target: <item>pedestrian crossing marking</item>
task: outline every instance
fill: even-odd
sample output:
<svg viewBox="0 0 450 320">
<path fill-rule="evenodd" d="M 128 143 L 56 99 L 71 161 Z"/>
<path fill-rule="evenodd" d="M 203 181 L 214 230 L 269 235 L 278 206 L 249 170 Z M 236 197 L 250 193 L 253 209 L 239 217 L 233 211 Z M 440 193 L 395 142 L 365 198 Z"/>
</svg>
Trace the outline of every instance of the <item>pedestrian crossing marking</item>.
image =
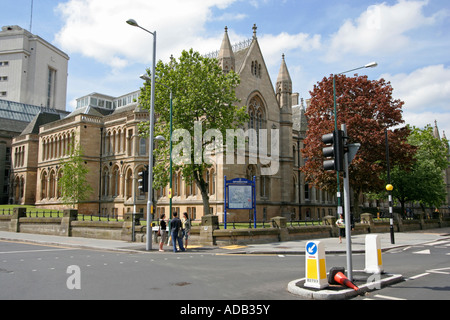
<svg viewBox="0 0 450 320">
<path fill-rule="evenodd" d="M 220 247 L 222 248 L 220 249 L 233 250 L 247 248 L 247 246 L 231 245 L 229 246 Z"/>
<path fill-rule="evenodd" d="M 414 252 L 414 254 L 431 254 L 430 250 L 428 249 L 426 250 L 425 250 Z"/>
</svg>

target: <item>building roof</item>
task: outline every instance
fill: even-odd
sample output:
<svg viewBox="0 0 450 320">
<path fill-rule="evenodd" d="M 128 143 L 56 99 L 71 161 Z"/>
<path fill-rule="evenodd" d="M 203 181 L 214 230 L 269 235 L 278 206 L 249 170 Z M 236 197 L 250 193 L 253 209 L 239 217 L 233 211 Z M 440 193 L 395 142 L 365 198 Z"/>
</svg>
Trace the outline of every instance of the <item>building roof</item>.
<svg viewBox="0 0 450 320">
<path fill-rule="evenodd" d="M 46 124 L 59 120 L 62 120 L 61 115 L 53 113 L 43 112 L 38 113 L 23 131 L 20 135 L 33 134 L 39 134 L 39 127 Z"/>
<path fill-rule="evenodd" d="M 114 110 L 110 110 L 99 107 L 87 106 L 83 107 L 75 110 L 66 117 L 72 117 L 81 114 L 90 115 L 94 116 L 101 117 L 108 115 L 110 115 L 113 111 Z"/>
<path fill-rule="evenodd" d="M 27 122 L 31 122 L 35 116 L 41 112 L 56 114 L 63 118 L 70 113 L 65 111 L 32 105 L 25 104 L 6 100 L 0 100 L 0 117 L 5 119 L 22 121 Z"/>
</svg>

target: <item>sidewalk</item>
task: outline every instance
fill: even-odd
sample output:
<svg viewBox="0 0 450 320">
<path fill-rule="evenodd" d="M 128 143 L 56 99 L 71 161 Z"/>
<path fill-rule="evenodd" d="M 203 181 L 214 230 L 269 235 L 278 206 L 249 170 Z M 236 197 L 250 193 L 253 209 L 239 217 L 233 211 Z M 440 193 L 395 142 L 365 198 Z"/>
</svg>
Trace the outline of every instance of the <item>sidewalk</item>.
<svg viewBox="0 0 450 320">
<path fill-rule="evenodd" d="M 379 233 L 382 251 L 386 251 L 391 249 L 405 247 L 450 238 L 450 228 L 441 228 L 437 229 L 433 229 L 398 233 L 394 233 L 394 244 L 391 243 L 390 233 Z M 306 244 L 311 240 L 301 240 L 299 241 L 292 241 L 266 244 L 248 245 L 245 247 L 232 250 L 235 253 L 258 254 L 304 254 Z M 342 243 L 338 243 L 338 238 L 325 238 L 321 239 L 313 239 L 316 241 L 320 241 L 324 243 L 326 253 L 346 253 L 346 239 L 342 238 Z M 352 253 L 365 253 L 365 240 L 367 233 L 360 235 L 352 235 Z"/>
<path fill-rule="evenodd" d="M 47 245 L 91 249 L 146 253 L 146 243 L 134 243 L 123 241 L 54 236 L 22 233 L 15 233 L 0 231 L 0 240 L 16 241 Z M 201 246 L 189 245 L 189 252 L 201 252 L 237 254 L 278 254 L 282 255 L 291 254 L 304 254 L 306 243 L 310 240 L 300 240 L 296 241 L 280 242 L 264 244 L 235 245 L 225 246 Z M 409 232 L 395 233 L 395 244 L 391 244 L 390 233 L 384 233 L 380 234 L 382 251 L 386 251 L 395 248 L 410 246 L 450 238 L 450 228 L 441 228 L 439 229 L 433 229 Z M 338 243 L 338 238 L 313 239 L 313 240 L 324 242 L 326 253 L 346 253 L 346 239 L 343 238 L 342 243 Z M 366 235 L 354 235 L 352 238 L 352 253 L 365 253 L 365 239 Z M 158 251 L 160 245 L 153 243 L 152 247 L 152 251 Z M 165 246 L 164 248 L 167 253 L 171 253 L 171 246 Z"/>
</svg>

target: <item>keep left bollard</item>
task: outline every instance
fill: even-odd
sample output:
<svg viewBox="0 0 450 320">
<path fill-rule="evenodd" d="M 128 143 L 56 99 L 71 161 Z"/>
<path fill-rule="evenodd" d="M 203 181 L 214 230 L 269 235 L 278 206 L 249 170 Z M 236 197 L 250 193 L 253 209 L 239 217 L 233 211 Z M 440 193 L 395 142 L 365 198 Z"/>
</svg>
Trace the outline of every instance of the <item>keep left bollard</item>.
<svg viewBox="0 0 450 320">
<path fill-rule="evenodd" d="M 306 244 L 305 258 L 306 280 L 304 286 L 306 287 L 318 289 L 323 289 L 329 286 L 327 277 L 326 266 L 325 249 L 323 244 L 319 241 L 311 241 Z"/>
<path fill-rule="evenodd" d="M 365 268 L 364 270 L 366 273 L 379 274 L 383 272 L 383 265 L 382 256 L 381 243 L 380 239 L 378 235 L 366 235 L 365 252 Z"/>
</svg>

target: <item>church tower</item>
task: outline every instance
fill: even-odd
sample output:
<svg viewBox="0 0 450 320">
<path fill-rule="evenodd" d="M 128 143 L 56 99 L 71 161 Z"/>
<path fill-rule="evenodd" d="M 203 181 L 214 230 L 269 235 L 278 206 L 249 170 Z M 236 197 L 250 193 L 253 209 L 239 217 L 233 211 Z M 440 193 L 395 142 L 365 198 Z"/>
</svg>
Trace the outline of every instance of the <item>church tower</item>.
<svg viewBox="0 0 450 320">
<path fill-rule="evenodd" d="M 293 173 L 292 169 L 293 165 L 292 137 L 293 133 L 292 106 L 292 82 L 285 60 L 285 55 L 283 54 L 279 73 L 276 84 L 276 96 L 280 109 L 280 171 L 282 184 L 281 187 L 281 201 L 286 204 L 282 208 L 282 214 L 287 213 L 292 211 L 288 204 L 295 202 L 295 196 L 292 190 L 294 190 Z"/>
<path fill-rule="evenodd" d="M 292 114 L 292 82 L 285 60 L 285 56 L 283 53 L 282 57 L 282 61 L 277 80 L 276 85 L 276 93 L 278 102 L 281 109 L 286 109 L 285 111 Z"/>
<path fill-rule="evenodd" d="M 220 65 L 225 73 L 227 73 L 231 71 L 231 70 L 235 71 L 235 58 L 229 38 L 228 33 L 228 27 L 225 27 L 225 32 L 221 47 L 219 53 L 218 57 Z"/>
</svg>

